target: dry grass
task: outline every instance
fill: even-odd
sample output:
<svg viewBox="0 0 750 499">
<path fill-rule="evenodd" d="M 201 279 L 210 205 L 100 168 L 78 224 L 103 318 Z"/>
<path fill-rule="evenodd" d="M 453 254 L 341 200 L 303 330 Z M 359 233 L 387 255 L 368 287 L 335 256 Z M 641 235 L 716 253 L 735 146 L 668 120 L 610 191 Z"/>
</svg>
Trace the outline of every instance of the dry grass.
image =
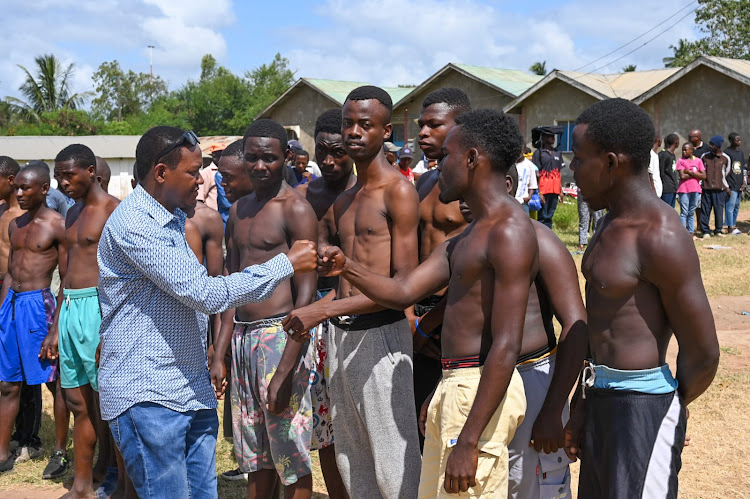
<svg viewBox="0 0 750 499">
<path fill-rule="evenodd" d="M 683 467 L 680 476 L 680 496 L 691 499 L 724 497 L 750 498 L 750 476 L 746 471 L 750 450 L 742 443 L 750 430 L 750 372 L 748 359 L 750 349 L 722 343 L 722 358 L 718 374 L 713 384 L 703 396 L 691 405 L 688 432 L 692 439 L 691 444 L 683 453 Z M 746 258 L 750 248 L 750 236 L 744 235 L 696 241 L 706 290 L 710 297 L 750 295 L 750 258 Z M 52 418 L 51 395 L 44 389 L 44 413 L 41 434 L 45 447 L 45 458 L 16 465 L 14 471 L 0 476 L 0 491 L 23 491 L 33 498 L 45 492 L 45 497 L 55 497 L 49 486 L 69 487 L 72 480 L 72 471 L 52 482 L 40 479 L 51 449 L 54 429 Z M 217 474 L 236 467 L 232 454 L 231 444 L 220 438 L 217 447 Z M 245 483 L 229 483 L 219 480 L 219 497 L 230 499 L 246 497 Z M 316 453 L 314 453 L 314 488 L 317 497 L 327 497 Z M 577 249 L 577 225 L 559 235 L 571 252 Z M 738 224 L 745 234 L 750 228 L 750 208 L 745 204 L 741 210 Z M 705 247 L 714 244 L 732 247 L 728 250 L 710 250 Z M 72 441 L 68 443 L 69 456 L 73 457 Z M 576 209 L 574 204 L 563 206 L 564 210 Z M 574 255 L 576 262 L 580 268 L 581 255 Z M 574 479 L 578 472 L 576 464 L 573 469 Z"/>
</svg>

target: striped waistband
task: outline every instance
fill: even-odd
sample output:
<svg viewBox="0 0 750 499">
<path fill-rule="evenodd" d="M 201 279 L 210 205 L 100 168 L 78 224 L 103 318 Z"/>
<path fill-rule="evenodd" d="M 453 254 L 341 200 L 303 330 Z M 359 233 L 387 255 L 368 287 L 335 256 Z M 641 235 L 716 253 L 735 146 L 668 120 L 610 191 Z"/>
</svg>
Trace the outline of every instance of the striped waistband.
<svg viewBox="0 0 750 499">
<path fill-rule="evenodd" d="M 475 355 L 477 356 L 473 356 L 458 358 L 445 358 L 441 359 L 442 370 L 460 369 L 463 368 L 474 368 L 483 366 L 486 358 L 485 356 Z"/>
</svg>

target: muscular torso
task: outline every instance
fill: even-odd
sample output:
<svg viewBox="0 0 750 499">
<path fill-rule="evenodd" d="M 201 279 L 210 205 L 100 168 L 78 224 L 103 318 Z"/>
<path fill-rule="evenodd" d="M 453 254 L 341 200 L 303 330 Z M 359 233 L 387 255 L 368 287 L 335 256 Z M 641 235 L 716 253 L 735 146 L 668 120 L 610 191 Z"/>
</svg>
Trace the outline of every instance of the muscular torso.
<svg viewBox="0 0 750 499">
<path fill-rule="evenodd" d="M 432 170 L 422 176 L 418 185 L 418 191 L 420 202 L 420 262 L 424 261 L 432 252 L 436 248 L 446 240 L 461 233 L 467 225 L 461 213 L 458 200 L 447 204 L 442 203 L 439 199 L 440 190 L 437 182 L 438 170 Z"/>
<path fill-rule="evenodd" d="M 251 265 L 264 263 L 276 255 L 288 252 L 293 238 L 286 227 L 285 204 L 299 201 L 298 195 L 288 186 L 283 186 L 277 196 L 266 201 L 258 201 L 254 194 L 241 198 L 238 202 L 231 237 L 238 259 L 238 266 L 233 261 L 231 271 L 241 270 Z M 287 278 L 278 285 L 270 298 L 260 303 L 252 303 L 237 308 L 237 318 L 242 321 L 251 321 L 286 313 L 293 309 L 294 301 L 292 282 Z"/>
<path fill-rule="evenodd" d="M 388 276 L 392 276 L 391 259 L 391 221 L 387 218 L 384 196 L 389 185 L 395 182 L 404 181 L 400 173 L 393 171 L 394 175 L 388 175 L 380 182 L 376 183 L 372 180 L 364 187 L 359 184 L 340 195 L 336 210 L 338 235 L 341 249 L 345 254 L 372 272 Z M 344 298 L 361 293 L 343 278 L 339 283 L 337 298 Z M 400 255 L 393 255 L 393 259 L 398 259 Z"/>
<path fill-rule="evenodd" d="M 65 239 L 68 252 L 68 260 L 66 277 L 64 286 L 69 289 L 78 289 L 98 286 L 99 271 L 97 256 L 98 244 L 105 224 L 109 216 L 119 202 L 111 196 L 106 196 L 101 203 L 78 203 L 69 209 L 66 221 Z"/>
<path fill-rule="evenodd" d="M 455 238 L 448 246 L 448 255 L 451 271 L 451 275 L 447 292 L 447 300 L 441 337 L 442 357 L 447 358 L 456 358 L 487 354 L 492 344 L 492 333 L 491 326 L 493 313 L 502 313 L 502 310 L 493 310 L 495 273 L 488 260 L 488 252 L 490 232 L 496 224 L 503 223 L 506 216 L 505 211 L 493 217 L 473 222 L 463 233 Z M 537 275 L 537 264 L 532 274 Z"/>
<path fill-rule="evenodd" d="M 636 221 L 606 217 L 590 243 L 582 262 L 582 272 L 586 280 L 586 303 L 591 351 L 595 363 L 626 370 L 651 368 L 664 364 L 666 351 L 671 335 L 671 330 L 656 287 L 643 279 L 637 238 L 661 231 L 654 226 L 664 222 L 666 218 L 657 212 L 649 221 Z"/>
<path fill-rule="evenodd" d="M 50 209 L 39 210 L 32 220 L 27 212 L 10 224 L 10 236 L 12 251 L 9 272 L 12 278 L 12 289 L 17 292 L 23 292 L 50 287 L 53 273 L 58 264 L 59 252 L 59 237 L 56 233 L 64 223 L 62 216 Z"/>
<path fill-rule="evenodd" d="M 8 270 L 8 258 L 10 250 L 10 238 L 8 232 L 8 226 L 13 219 L 23 214 L 25 211 L 17 207 L 9 210 L 7 203 L 0 205 L 0 279 L 4 279 L 4 277 Z"/>
</svg>

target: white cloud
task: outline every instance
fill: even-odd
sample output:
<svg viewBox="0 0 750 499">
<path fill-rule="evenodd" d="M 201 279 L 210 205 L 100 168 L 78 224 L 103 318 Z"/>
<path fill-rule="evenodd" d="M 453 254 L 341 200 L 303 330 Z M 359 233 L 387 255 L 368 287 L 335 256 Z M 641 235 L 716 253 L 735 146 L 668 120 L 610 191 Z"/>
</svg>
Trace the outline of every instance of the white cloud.
<svg viewBox="0 0 750 499">
<path fill-rule="evenodd" d="M 9 95 L 16 96 L 25 75 L 15 65 L 21 64 L 33 72 L 34 56 L 52 52 L 66 64 L 73 62 L 76 66 L 74 91 L 92 90 L 91 76 L 101 62 L 117 59 L 127 69 L 149 72 L 147 45 L 155 45 L 153 56 L 155 72 L 171 82 L 173 87 L 183 83 L 189 77 L 198 77 L 200 57 L 211 52 L 221 63 L 226 55 L 226 42 L 219 30 L 235 22 L 231 0 L 213 0 L 209 6 L 199 0 L 80 0 L 74 3 L 64 0 L 36 0 L 32 2 L 17 0 L 6 0 L 3 7 L 6 27 L 0 34 L 0 98 Z"/>
<path fill-rule="evenodd" d="M 533 62 L 545 60 L 547 69 L 575 69 L 596 59 L 654 26 L 685 5 L 684 0 L 666 0 L 657 4 L 647 0 L 633 0 L 616 4 L 594 0 L 577 0 L 533 11 L 534 7 L 523 7 L 526 13 L 519 13 L 519 8 L 504 2 L 489 6 L 477 0 L 365 0 L 354 4 L 345 0 L 327 0 L 314 11 L 331 26 L 319 29 L 289 29 L 283 33 L 292 48 L 287 54 L 300 76 L 365 81 L 386 86 L 419 82 L 447 63 L 452 62 L 526 70 Z M 645 47 L 601 70 L 613 72 L 628 64 L 636 64 L 640 70 L 663 67 L 661 59 L 672 52 L 667 48 L 681 38 L 694 39 L 692 13 L 677 26 Z M 636 47 L 679 18 L 681 13 L 638 42 L 585 70 L 591 70 Z"/>
</svg>

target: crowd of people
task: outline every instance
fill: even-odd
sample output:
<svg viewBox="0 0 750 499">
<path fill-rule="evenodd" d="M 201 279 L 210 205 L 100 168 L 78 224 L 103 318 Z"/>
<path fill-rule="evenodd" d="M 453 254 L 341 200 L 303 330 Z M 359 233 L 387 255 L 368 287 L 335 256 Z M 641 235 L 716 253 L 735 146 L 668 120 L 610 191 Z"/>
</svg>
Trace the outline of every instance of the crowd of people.
<svg viewBox="0 0 750 499">
<path fill-rule="evenodd" d="M 594 104 L 578 117 L 571 142 L 580 213 L 599 225 L 583 257 L 582 272 L 587 281 L 585 306 L 573 257 L 551 229 L 565 165 L 549 134 L 531 156 L 515 119 L 497 110 L 473 109 L 465 92 L 455 88 L 437 89 L 422 102 L 418 145 L 424 156 L 419 172 L 411 169 L 414 151 L 385 142 L 391 135 L 392 100 L 383 89 L 366 85 L 350 92 L 342 108 L 325 111 L 316 119 L 313 156 L 289 141 L 282 125 L 264 118 L 250 123 L 242 140 L 214 148 L 212 166 L 205 166 L 195 133 L 161 125 L 146 132 L 137 144 L 132 193 L 121 202 L 106 193 L 104 168 L 86 145 L 68 145 L 54 160 L 59 190 L 74 201 L 64 216 L 49 208 L 50 172 L 43 164 L 20 165 L 0 155 L 0 274 L 0 471 L 8 471 L 34 448 L 29 439 L 38 425 L 43 382 L 54 393 L 57 436 L 50 477 L 65 472 L 69 409 L 74 415 L 74 482 L 66 497 L 92 497 L 110 462 L 118 463 L 117 484 L 110 497 L 217 497 L 216 447 L 219 430 L 217 402 L 224 398 L 223 436 L 232 440 L 237 469 L 221 474 L 226 479 L 247 479 L 248 498 L 274 498 L 280 483 L 287 498 L 311 497 L 313 484 L 311 453 L 317 450 L 329 497 L 441 498 L 461 493 L 485 497 L 570 497 L 570 463 L 581 458 L 578 498 L 676 497 L 689 406 L 711 384 L 718 365 L 718 341 L 694 246 L 665 183 L 659 200 L 648 172 L 656 134 L 648 114 L 631 102 L 615 98 Z M 727 177 L 702 173 L 725 168 L 718 137 L 699 163 L 692 147 L 665 173 L 703 182 L 704 206 L 718 207 L 710 189 Z M 666 348 L 673 333 L 680 347 L 675 377 L 666 362 Z M 55 268 L 62 279 L 57 297 L 50 289 Z M 677 144 L 671 134 L 662 153 L 673 154 Z"/>
</svg>

